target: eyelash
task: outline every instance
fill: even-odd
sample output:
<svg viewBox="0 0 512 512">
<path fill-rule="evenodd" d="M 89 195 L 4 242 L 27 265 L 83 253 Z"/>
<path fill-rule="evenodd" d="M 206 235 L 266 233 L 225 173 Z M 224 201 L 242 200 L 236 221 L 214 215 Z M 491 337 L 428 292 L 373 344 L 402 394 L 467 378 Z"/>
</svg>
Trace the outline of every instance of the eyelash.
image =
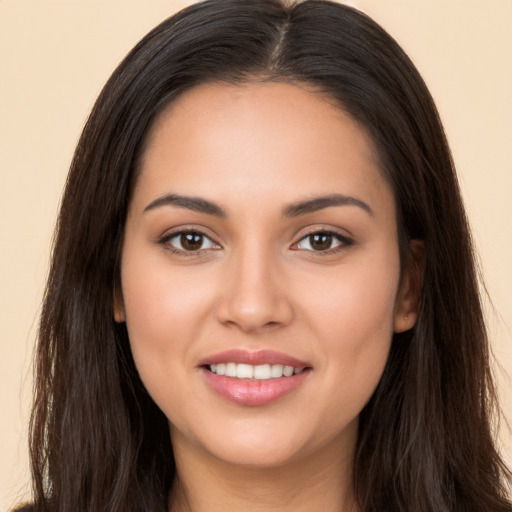
<svg viewBox="0 0 512 512">
<path fill-rule="evenodd" d="M 164 246 L 166 250 L 174 254 L 177 254 L 181 256 L 190 257 L 199 256 L 204 250 L 208 250 L 213 248 L 192 250 L 189 251 L 177 248 L 170 244 L 170 240 L 186 235 L 196 235 L 202 237 L 202 244 L 206 238 L 208 240 L 215 246 L 214 250 L 222 247 L 209 236 L 201 230 L 195 228 L 193 229 L 183 229 L 164 235 L 158 242 L 158 244 Z"/>
<path fill-rule="evenodd" d="M 216 250 L 222 247 L 208 235 L 202 231 L 195 228 L 193 229 L 183 229 L 167 234 L 158 240 L 158 244 L 164 246 L 166 250 L 174 254 L 187 257 L 199 256 L 203 251 L 212 249 Z M 354 244 L 354 241 L 345 235 L 330 229 L 315 229 L 305 234 L 295 243 L 291 247 L 292 250 L 301 250 L 296 247 L 302 242 L 315 235 L 322 235 L 331 237 L 340 243 L 334 247 L 323 250 L 305 249 L 305 251 L 313 253 L 320 256 L 325 256 L 334 254 Z M 206 249 L 188 250 L 177 248 L 170 244 L 170 240 L 184 235 L 194 235 L 202 237 L 202 244 L 206 238 L 214 247 L 210 247 Z"/>
<path fill-rule="evenodd" d="M 316 255 L 323 256 L 328 256 L 339 252 L 353 245 L 354 241 L 350 238 L 344 235 L 337 231 L 330 229 L 318 229 L 318 228 L 306 233 L 293 245 L 291 250 L 301 250 L 299 249 L 293 249 L 293 248 L 298 246 L 301 242 L 310 238 L 316 235 L 322 235 L 331 237 L 339 242 L 337 246 L 324 250 L 315 251 L 314 249 L 307 249 L 305 250 Z"/>
</svg>

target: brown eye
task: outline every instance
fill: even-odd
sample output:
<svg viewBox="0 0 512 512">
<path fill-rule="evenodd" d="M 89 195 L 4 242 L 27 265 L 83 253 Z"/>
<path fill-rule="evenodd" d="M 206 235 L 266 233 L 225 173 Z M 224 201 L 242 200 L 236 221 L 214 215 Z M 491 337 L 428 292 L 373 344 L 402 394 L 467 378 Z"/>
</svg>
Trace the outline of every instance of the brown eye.
<svg viewBox="0 0 512 512">
<path fill-rule="evenodd" d="M 187 251 L 195 251 L 200 249 L 203 243 L 204 235 L 197 233 L 182 233 L 180 236 L 180 243 L 182 248 Z"/>
<path fill-rule="evenodd" d="M 315 234 L 309 236 L 309 240 L 311 248 L 316 251 L 323 251 L 331 248 L 333 239 L 333 236 L 329 234 L 323 233 L 321 234 Z"/>
<path fill-rule="evenodd" d="M 294 247 L 295 250 L 302 250 L 318 252 L 326 252 L 352 245 L 353 241 L 337 233 L 326 231 L 317 231 L 319 232 L 312 233 L 302 238 Z"/>
<path fill-rule="evenodd" d="M 181 232 L 175 233 L 165 236 L 160 242 L 161 244 L 166 245 L 173 251 L 178 253 L 195 252 L 211 249 L 219 249 L 220 247 L 210 238 L 201 232 L 195 231 L 183 231 Z"/>
</svg>

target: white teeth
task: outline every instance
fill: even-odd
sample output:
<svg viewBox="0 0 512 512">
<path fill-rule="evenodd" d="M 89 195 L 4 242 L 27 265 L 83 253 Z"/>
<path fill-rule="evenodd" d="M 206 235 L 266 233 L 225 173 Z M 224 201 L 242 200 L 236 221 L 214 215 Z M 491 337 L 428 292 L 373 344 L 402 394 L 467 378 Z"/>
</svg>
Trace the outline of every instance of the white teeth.
<svg viewBox="0 0 512 512">
<path fill-rule="evenodd" d="M 254 367 L 254 378 L 260 380 L 266 380 L 270 379 L 271 375 L 271 368 L 269 364 L 265 364 L 261 365 L 258 365 Z"/>
<path fill-rule="evenodd" d="M 242 379 L 252 379 L 253 377 L 255 368 L 251 365 L 245 364 L 238 364 L 237 366 L 236 373 L 236 377 Z"/>
<path fill-rule="evenodd" d="M 276 365 L 272 365 L 271 368 L 271 378 L 278 378 L 282 377 L 283 373 L 283 365 L 278 364 Z"/>
<path fill-rule="evenodd" d="M 283 375 L 287 377 L 289 377 L 293 375 L 294 371 L 293 367 L 289 366 L 285 366 L 283 370 Z"/>
<path fill-rule="evenodd" d="M 226 366 L 225 371 L 225 375 L 229 377 L 236 377 L 237 375 L 237 365 L 234 363 L 227 363 Z"/>
<path fill-rule="evenodd" d="M 213 364 L 209 366 L 210 370 L 217 375 L 225 375 L 229 377 L 235 377 L 241 379 L 248 379 L 265 380 L 292 376 L 301 373 L 304 369 L 303 367 L 295 368 L 291 366 L 285 366 L 278 364 L 273 365 L 267 364 L 258 365 L 240 364 L 230 362 L 228 363 L 223 363 Z"/>
</svg>

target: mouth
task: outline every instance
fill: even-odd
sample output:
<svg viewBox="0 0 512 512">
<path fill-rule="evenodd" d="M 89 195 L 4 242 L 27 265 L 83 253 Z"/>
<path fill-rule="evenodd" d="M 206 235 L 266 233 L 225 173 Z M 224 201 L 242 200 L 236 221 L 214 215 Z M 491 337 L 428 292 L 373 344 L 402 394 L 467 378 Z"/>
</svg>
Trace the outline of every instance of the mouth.
<svg viewBox="0 0 512 512">
<path fill-rule="evenodd" d="M 211 372 L 217 375 L 240 379 L 261 380 L 265 380 L 285 378 L 302 373 L 307 367 L 296 367 L 279 364 L 269 364 L 253 365 L 241 363 L 229 362 L 208 365 L 207 368 Z"/>
<path fill-rule="evenodd" d="M 298 389 L 311 373 L 313 369 L 311 365 L 305 362 L 281 353 L 270 351 L 249 352 L 244 350 L 233 350 L 218 354 L 201 361 L 200 368 L 210 389 L 223 398 L 240 405 L 257 406 L 265 405 L 278 400 Z"/>
</svg>

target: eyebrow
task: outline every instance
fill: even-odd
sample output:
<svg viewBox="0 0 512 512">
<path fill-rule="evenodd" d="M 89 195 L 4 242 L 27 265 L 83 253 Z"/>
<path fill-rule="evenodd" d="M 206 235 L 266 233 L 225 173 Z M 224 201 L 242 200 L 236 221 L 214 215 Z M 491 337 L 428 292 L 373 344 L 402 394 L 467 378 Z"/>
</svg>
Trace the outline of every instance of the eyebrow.
<svg viewBox="0 0 512 512">
<path fill-rule="evenodd" d="M 290 204 L 283 211 L 283 216 L 291 218 L 322 210 L 323 209 L 336 206 L 355 206 L 362 209 L 374 217 L 374 212 L 368 204 L 361 200 L 352 196 L 348 196 L 341 194 L 330 194 Z M 145 207 L 144 213 L 159 207 L 166 206 L 175 206 L 210 215 L 221 217 L 227 217 L 226 212 L 218 205 L 208 200 L 201 198 L 170 193 L 160 197 L 154 200 Z"/>
<path fill-rule="evenodd" d="M 175 194 L 167 194 L 156 199 L 147 205 L 144 210 L 144 213 L 159 207 L 166 206 L 175 206 L 188 209 L 194 211 L 220 217 L 227 217 L 226 212 L 221 207 L 214 203 L 205 199 L 194 197 Z"/>
<path fill-rule="evenodd" d="M 362 209 L 372 216 L 374 216 L 374 213 L 371 207 L 365 202 L 357 198 L 340 194 L 330 194 L 330 195 L 313 198 L 309 200 L 294 203 L 285 208 L 283 212 L 283 216 L 288 217 L 295 217 L 314 212 L 327 208 L 337 206 L 355 206 Z"/>
</svg>

